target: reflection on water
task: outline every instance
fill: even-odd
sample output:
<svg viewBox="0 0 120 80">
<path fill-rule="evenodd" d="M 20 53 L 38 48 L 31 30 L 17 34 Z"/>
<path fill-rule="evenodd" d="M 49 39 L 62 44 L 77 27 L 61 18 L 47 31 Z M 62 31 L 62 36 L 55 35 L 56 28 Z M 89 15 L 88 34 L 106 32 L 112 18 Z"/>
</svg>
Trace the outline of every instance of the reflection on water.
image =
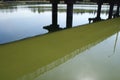
<svg viewBox="0 0 120 80">
<path fill-rule="evenodd" d="M 119 34 L 119 32 L 117 32 L 116 35 L 116 37 L 114 45 L 113 53 L 107 57 L 112 57 L 116 52 L 116 48 L 118 40 Z"/>
<path fill-rule="evenodd" d="M 65 30 L 51 34 L 42 36 L 40 37 L 36 37 L 20 41 L 15 43 L 3 45 L 0 45 L 0 64 L 1 62 L 0 70 L 1 80 L 52 80 L 84 80 L 89 79 L 94 80 L 119 80 L 120 78 L 119 76 L 120 70 L 119 71 L 120 64 L 119 60 L 120 56 L 120 49 L 119 51 L 120 44 L 119 46 L 120 38 L 119 34 L 120 29 L 119 22 L 119 18 L 115 19 L 114 19 L 100 23 L 96 23 L 81 27 L 70 29 Z"/>
<path fill-rule="evenodd" d="M 106 40 L 95 46 L 91 48 L 89 48 L 85 51 L 73 58 L 61 65 L 52 70 L 47 72 L 33 80 L 57 80 L 55 79 L 60 80 L 114 80 L 112 79 L 117 80 L 119 80 L 120 78 L 119 74 L 120 72 L 119 68 L 120 66 L 119 57 L 120 59 L 120 51 L 119 49 L 120 45 L 117 45 L 115 50 L 116 52 L 110 50 L 113 50 L 115 44 L 114 43 L 114 39 L 117 37 L 114 37 L 118 34 L 116 34 Z M 107 57 L 112 54 L 113 54 L 115 54 L 110 57 Z M 111 49 L 110 47 L 106 49 L 107 46 L 111 46 Z M 118 39 L 119 42 L 120 40 L 120 39 Z M 112 42 L 112 44 L 109 44 L 110 43 Z M 120 36 L 118 37 L 120 38 Z M 106 44 L 107 42 L 108 44 Z"/>
<path fill-rule="evenodd" d="M 25 75 L 22 77 L 17 80 L 35 80 L 35 78 L 41 75 L 54 68 L 55 68 L 60 65 L 64 63 L 70 59 L 75 57 L 75 56 L 79 54 L 85 50 L 87 50 L 92 47 L 94 46 L 103 40 L 104 39 L 101 39 L 95 42 L 91 43 L 90 43 L 85 46 L 80 48 L 81 49 L 77 49 L 69 54 L 59 59 L 58 59 L 55 61 L 43 67 L 32 73 Z M 43 79 L 39 79 L 37 80 L 41 80 Z M 48 76 L 47 74 L 46 76 Z M 45 80 L 47 80 L 46 78 Z M 51 80 L 52 80 L 52 79 L 51 78 Z"/>
<path fill-rule="evenodd" d="M 120 78 L 119 73 L 120 75 L 120 69 L 119 71 L 120 64 L 119 60 L 120 56 L 120 52 L 119 47 L 120 47 L 119 43 L 120 41 L 120 37 L 119 32 L 116 32 L 115 34 L 109 37 L 99 39 L 94 42 L 90 43 L 85 46 L 78 49 L 77 49 L 69 54 L 47 65 L 43 67 L 32 73 L 25 75 L 22 77 L 17 80 L 119 80 Z"/>
<path fill-rule="evenodd" d="M 0 14 L 1 12 L 4 13 L 9 13 L 10 12 L 11 13 L 17 11 L 17 7 L 16 4 L 12 3 L 14 4 L 8 4 L 0 5 Z"/>
<path fill-rule="evenodd" d="M 51 14 L 51 5 L 49 4 L 41 4 L 39 5 L 26 5 L 8 6 L 0 7 L 0 17 L 1 15 L 0 22 L 0 44 L 1 44 L 13 41 L 18 40 L 25 38 L 34 36 L 47 33 L 48 31 L 42 28 L 45 26 L 50 25 L 52 21 Z M 88 18 L 97 16 L 96 15 L 96 11 L 97 9 L 96 5 L 74 5 L 73 23 L 73 26 L 81 25 L 89 23 Z M 58 24 L 59 24 L 61 28 L 65 28 L 66 22 L 66 5 L 59 5 L 58 8 L 59 8 L 58 13 Z M 105 5 L 104 5 L 102 9 L 101 19 L 106 19 L 108 16 L 108 12 L 109 6 Z"/>
</svg>

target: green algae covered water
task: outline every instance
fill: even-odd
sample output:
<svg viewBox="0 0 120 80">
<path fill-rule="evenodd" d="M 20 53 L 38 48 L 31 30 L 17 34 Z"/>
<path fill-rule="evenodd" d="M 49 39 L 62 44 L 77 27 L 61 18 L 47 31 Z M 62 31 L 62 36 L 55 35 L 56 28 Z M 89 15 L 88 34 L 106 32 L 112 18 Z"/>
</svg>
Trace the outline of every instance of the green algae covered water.
<svg viewBox="0 0 120 80">
<path fill-rule="evenodd" d="M 113 19 L 105 21 L 95 23 L 87 25 L 81 27 L 77 27 L 60 31 L 52 33 L 23 40 L 14 42 L 7 44 L 0 45 L 0 80 L 119 80 L 120 78 L 119 73 L 120 75 L 120 61 L 119 63 L 120 55 L 120 48 L 119 50 L 120 44 L 119 46 L 120 38 L 119 32 L 120 30 L 120 18 L 115 18 L 117 19 Z"/>
</svg>

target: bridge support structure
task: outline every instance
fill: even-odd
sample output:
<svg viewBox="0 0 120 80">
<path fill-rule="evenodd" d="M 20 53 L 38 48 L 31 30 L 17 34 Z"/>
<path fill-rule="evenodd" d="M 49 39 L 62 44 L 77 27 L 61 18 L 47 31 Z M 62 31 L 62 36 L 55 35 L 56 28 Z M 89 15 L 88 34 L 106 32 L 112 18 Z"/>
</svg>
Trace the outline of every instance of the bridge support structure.
<svg viewBox="0 0 120 80">
<path fill-rule="evenodd" d="M 117 4 L 117 9 L 115 15 L 114 13 L 114 17 L 120 17 L 119 13 L 120 11 L 120 3 Z"/>
<path fill-rule="evenodd" d="M 109 3 L 110 7 L 109 12 L 108 19 L 111 19 L 113 16 L 113 9 L 115 4 L 117 4 L 117 9 L 115 14 L 114 15 L 115 17 L 119 17 L 120 16 L 119 13 L 120 1 L 117 0 L 113 1 L 114 0 L 111 1 L 107 0 L 109 1 L 101 0 L 92 0 L 90 1 L 96 2 L 98 6 L 97 13 L 96 17 L 94 18 L 89 18 L 89 23 L 91 23 L 91 21 L 95 22 L 103 20 L 102 18 L 101 20 L 101 11 L 103 3 Z M 50 32 L 57 31 L 58 30 L 62 30 L 64 28 L 60 28 L 58 24 L 58 13 L 57 15 L 58 11 L 58 5 L 60 2 L 60 0 L 50 0 L 50 2 L 52 5 L 52 24 L 48 26 L 43 27 L 43 28 L 48 30 Z M 66 28 L 72 28 L 73 18 L 73 3 L 74 5 L 77 0 L 64 0 L 64 3 L 67 4 L 66 20 Z M 79 0 L 81 1 L 83 0 Z"/>
<path fill-rule="evenodd" d="M 97 16 L 94 18 L 89 18 L 89 23 L 91 23 L 91 21 L 96 22 L 97 21 L 101 21 L 102 20 L 100 16 L 101 12 L 102 6 L 103 3 L 101 2 L 97 2 L 98 7 L 97 12 Z"/>
<path fill-rule="evenodd" d="M 111 2 L 108 4 L 110 5 L 109 12 L 108 19 L 111 19 L 113 15 L 113 12 L 114 4 L 115 3 Z"/>
<path fill-rule="evenodd" d="M 72 27 L 73 17 L 73 4 L 67 4 L 67 12 L 66 17 L 67 15 L 66 20 L 66 28 L 71 28 Z"/>
<path fill-rule="evenodd" d="M 52 4 L 52 24 L 48 26 L 43 27 L 43 28 L 48 30 L 49 32 L 53 32 L 58 30 L 62 30 L 63 29 L 59 27 L 58 22 L 58 13 L 57 15 L 58 11 L 58 6 L 59 0 L 52 0 L 50 1 Z"/>
</svg>

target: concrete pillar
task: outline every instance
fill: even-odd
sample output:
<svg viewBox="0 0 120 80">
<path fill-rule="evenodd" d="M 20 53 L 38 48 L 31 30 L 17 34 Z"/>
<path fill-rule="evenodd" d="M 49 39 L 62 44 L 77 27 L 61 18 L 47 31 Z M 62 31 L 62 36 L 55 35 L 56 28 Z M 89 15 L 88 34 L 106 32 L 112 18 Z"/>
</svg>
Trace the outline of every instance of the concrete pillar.
<svg viewBox="0 0 120 80">
<path fill-rule="evenodd" d="M 98 5 L 97 12 L 97 16 L 95 18 L 91 18 L 87 19 L 89 20 L 89 23 L 91 23 L 91 21 L 96 22 L 97 21 L 101 21 L 102 20 L 100 16 L 101 15 L 101 11 L 103 2 L 98 1 L 97 4 Z"/>
<path fill-rule="evenodd" d="M 119 8 L 120 10 L 119 6 L 120 8 L 120 3 L 117 4 L 117 9 L 115 14 L 114 17 L 119 17 L 120 16 L 119 13 Z"/>
<path fill-rule="evenodd" d="M 65 0 L 65 2 L 67 5 L 67 15 L 65 16 L 67 16 L 66 20 L 67 18 L 66 23 L 66 28 L 71 28 L 72 27 L 73 17 L 73 4 L 77 1 L 75 0 Z"/>
<path fill-rule="evenodd" d="M 52 3 L 52 24 L 44 27 L 43 28 L 48 30 L 50 32 L 59 31 L 57 30 L 62 30 L 62 28 L 59 28 L 58 21 L 58 15 L 57 14 L 58 10 L 58 6 L 59 0 L 50 0 L 50 3 Z"/>
<path fill-rule="evenodd" d="M 52 25 L 58 26 L 56 25 L 58 25 L 57 21 L 58 21 L 57 15 L 58 9 L 58 4 L 57 3 L 53 3 L 52 6 Z"/>
<path fill-rule="evenodd" d="M 67 18 L 66 23 L 66 28 L 71 28 L 72 27 L 73 17 L 73 4 L 67 4 L 67 16 L 66 20 Z"/>
<path fill-rule="evenodd" d="M 98 4 L 97 16 L 96 18 L 101 19 L 100 17 L 102 5 L 104 3 L 99 3 L 98 1 L 97 5 Z"/>
<path fill-rule="evenodd" d="M 113 15 L 113 13 L 114 3 L 110 3 L 110 6 L 108 19 L 111 19 Z"/>
</svg>

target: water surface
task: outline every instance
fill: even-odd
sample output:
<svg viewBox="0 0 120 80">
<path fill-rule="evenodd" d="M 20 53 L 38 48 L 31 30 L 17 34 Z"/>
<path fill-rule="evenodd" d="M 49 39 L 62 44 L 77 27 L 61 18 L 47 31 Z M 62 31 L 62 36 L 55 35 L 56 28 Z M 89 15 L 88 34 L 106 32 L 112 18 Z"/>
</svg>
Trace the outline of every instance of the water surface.
<svg viewBox="0 0 120 80">
<path fill-rule="evenodd" d="M 119 70 L 120 64 L 119 60 L 120 58 L 120 54 L 119 56 L 120 51 L 119 47 L 120 47 L 119 43 L 120 41 L 119 30 L 120 32 L 120 18 L 116 18 L 116 19 L 109 20 L 87 25 L 80 27 L 73 28 L 60 31 L 46 35 L 36 37 L 27 39 L 12 43 L 3 45 L 0 45 L 0 64 L 1 62 L 0 71 L 0 79 L 3 80 L 49 80 L 100 80 L 119 80 L 120 68 Z"/>
<path fill-rule="evenodd" d="M 0 22 L 0 44 L 6 43 L 30 37 L 43 34 L 48 33 L 48 31 L 42 28 L 45 26 L 50 25 L 52 20 L 51 15 L 51 4 L 41 4 L 37 5 L 35 4 L 33 5 L 16 5 L 12 6 L 12 5 L 5 6 L 0 8 L 0 17 L 1 15 Z M 96 16 L 97 6 L 98 5 L 74 5 L 73 23 L 73 26 L 81 25 L 86 24 L 88 24 L 88 18 L 92 18 Z M 66 27 L 66 5 L 61 4 L 60 6 L 59 4 L 58 19 L 58 23 L 62 29 Z M 108 15 L 109 6 L 108 5 L 104 5 L 102 9 L 101 19 L 107 19 Z"/>
<path fill-rule="evenodd" d="M 35 79 L 34 80 L 65 80 L 119 80 L 120 78 L 120 60 L 119 62 L 120 56 L 120 49 L 119 51 L 120 44 L 119 46 L 120 38 L 119 32 L 115 34 L 108 38 L 96 45 L 92 47 L 88 47 L 88 49 L 83 52 L 79 53 L 78 54 L 78 55 L 71 59 L 59 66 L 43 74 Z M 74 52 L 78 52 L 80 50 L 78 50 Z"/>
</svg>

